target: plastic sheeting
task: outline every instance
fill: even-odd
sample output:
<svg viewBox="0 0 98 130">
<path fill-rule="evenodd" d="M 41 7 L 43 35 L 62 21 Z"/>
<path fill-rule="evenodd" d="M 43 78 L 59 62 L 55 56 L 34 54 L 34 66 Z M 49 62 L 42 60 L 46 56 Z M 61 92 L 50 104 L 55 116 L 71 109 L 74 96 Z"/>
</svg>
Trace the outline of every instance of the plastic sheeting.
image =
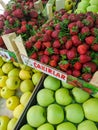
<svg viewBox="0 0 98 130">
<path fill-rule="evenodd" d="M 4 10 L 4 9 L 0 3 L 0 14 L 3 14 Z M 10 0 L 2 0 L 6 5 Z M 0 0 L 0 1 L 1 1 L 1 0 Z"/>
</svg>

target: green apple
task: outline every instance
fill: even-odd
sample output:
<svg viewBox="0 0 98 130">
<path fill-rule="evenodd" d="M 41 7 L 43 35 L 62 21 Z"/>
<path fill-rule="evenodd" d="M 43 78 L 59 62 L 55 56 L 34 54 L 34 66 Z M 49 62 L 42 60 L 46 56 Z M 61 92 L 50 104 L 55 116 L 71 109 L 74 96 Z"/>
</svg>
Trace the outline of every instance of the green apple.
<svg viewBox="0 0 98 130">
<path fill-rule="evenodd" d="M 0 77 L 0 87 L 2 87 L 6 86 L 6 80 L 9 78 L 5 75 L 1 76 Z"/>
<path fill-rule="evenodd" d="M 95 115 L 98 115 L 98 99 L 96 98 L 91 98 L 89 99 L 83 103 L 83 107 L 84 113 L 86 118 L 93 121 L 98 122 L 98 116 Z"/>
<path fill-rule="evenodd" d="M 7 128 L 7 130 L 12 130 L 13 129 L 14 130 L 15 124 L 16 126 L 17 119 L 13 117 L 13 119 L 12 117 L 8 123 Z"/>
<path fill-rule="evenodd" d="M 44 123 L 44 124 L 37 128 L 37 130 L 55 130 L 55 129 L 53 125 L 49 123 Z"/>
<path fill-rule="evenodd" d="M 1 68 L 4 63 L 4 61 L 0 55 L 0 66 Z"/>
<path fill-rule="evenodd" d="M 0 76 L 3 76 L 4 75 L 4 71 L 3 73 L 2 68 L 0 68 Z"/>
<path fill-rule="evenodd" d="M 6 99 L 14 95 L 15 95 L 15 91 L 13 90 L 8 89 L 6 86 L 2 88 L 0 92 L 1 93 L 1 97 Z"/>
<path fill-rule="evenodd" d="M 80 13 L 86 13 L 87 12 L 86 9 L 81 9 L 77 8 L 75 11 L 75 13 L 79 14 Z"/>
<path fill-rule="evenodd" d="M 42 73 L 40 71 L 34 68 L 32 68 L 32 71 L 35 73 Z"/>
<path fill-rule="evenodd" d="M 35 86 L 36 85 L 38 84 L 40 79 L 41 79 L 42 73 L 38 72 L 36 74 L 35 72 L 32 76 L 32 80 Z"/>
<path fill-rule="evenodd" d="M 68 83 L 64 81 L 61 81 L 62 86 L 65 88 L 72 89 L 74 86 L 73 85 Z"/>
<path fill-rule="evenodd" d="M 77 130 L 75 125 L 73 123 L 69 122 L 64 122 L 62 123 L 58 125 L 57 124 L 57 129 L 55 130 Z M 85 130 L 86 130 L 86 129 L 85 128 Z"/>
<path fill-rule="evenodd" d="M 0 116 L 0 130 L 7 130 L 7 126 L 9 121 L 10 121 L 10 118 L 7 116 Z"/>
<path fill-rule="evenodd" d="M 60 89 L 56 90 L 55 95 L 56 102 L 61 105 L 65 105 L 63 106 L 70 104 L 72 102 L 72 98 L 70 94 L 69 93 L 68 89 L 66 88 L 58 88 Z"/>
<path fill-rule="evenodd" d="M 20 100 L 18 96 L 13 96 L 9 97 L 6 101 L 6 106 L 9 110 L 13 110 L 20 104 Z"/>
<path fill-rule="evenodd" d="M 21 82 L 19 78 L 20 77 L 11 77 L 13 76 L 9 77 L 6 81 L 6 85 L 9 89 L 14 90 L 18 89 L 20 85 L 20 81 Z"/>
<path fill-rule="evenodd" d="M 96 5 L 91 5 L 87 7 L 87 11 L 89 11 L 90 13 L 90 11 L 94 13 L 97 13 L 98 11 L 98 6 Z"/>
<path fill-rule="evenodd" d="M 60 105 L 56 104 L 50 104 L 47 109 L 47 118 L 48 122 L 55 125 L 61 123 L 64 119 L 64 113 L 63 109 Z"/>
<path fill-rule="evenodd" d="M 13 117 L 16 117 L 14 118 L 19 119 L 24 110 L 24 106 L 21 104 L 20 104 L 17 106 L 16 107 L 13 111 Z"/>
<path fill-rule="evenodd" d="M 91 0 L 88 2 L 92 5 L 94 5 L 98 6 L 98 0 Z"/>
<path fill-rule="evenodd" d="M 76 87 L 72 89 L 72 93 L 74 97 L 76 102 L 78 103 L 82 103 L 86 101 L 90 96 L 88 93 L 79 88 Z"/>
<path fill-rule="evenodd" d="M 73 5 L 73 0 L 65 0 L 65 10 L 68 11 L 72 9 Z"/>
<path fill-rule="evenodd" d="M 32 93 L 30 91 L 26 91 L 28 92 L 23 93 L 20 98 L 20 102 L 23 106 L 27 106 L 26 105 L 28 102 L 30 98 Z"/>
<path fill-rule="evenodd" d="M 13 69 L 8 73 L 8 77 L 13 76 L 17 76 L 18 78 L 20 70 L 21 69 L 15 68 Z"/>
<path fill-rule="evenodd" d="M 24 125 L 19 129 L 22 130 L 36 130 L 28 124 L 26 124 Z"/>
<path fill-rule="evenodd" d="M 78 129 L 76 130 L 98 130 L 96 125 L 93 121 L 89 120 L 85 120 L 81 122 L 77 127 Z"/>
<path fill-rule="evenodd" d="M 91 95 L 94 96 L 92 97 L 98 98 L 98 92 Z"/>
<path fill-rule="evenodd" d="M 20 63 L 13 61 L 13 65 L 16 67 L 20 67 Z"/>
<path fill-rule="evenodd" d="M 32 78 L 31 71 L 25 70 L 26 69 L 21 69 L 19 73 L 19 76 L 21 80 L 30 79 Z"/>
<path fill-rule="evenodd" d="M 34 87 L 34 85 L 31 79 L 26 79 L 22 81 L 21 81 L 20 85 L 20 89 L 23 93 L 29 91 L 33 91 Z"/>
<path fill-rule="evenodd" d="M 54 91 L 51 90 L 46 88 L 44 88 L 40 90 L 37 94 L 37 100 L 38 104 L 45 107 L 49 105 L 55 101 L 54 95 Z M 43 99 L 43 97 L 44 97 L 44 98 Z"/>
<path fill-rule="evenodd" d="M 76 123 L 81 123 L 79 122 L 83 121 L 84 117 L 84 113 L 81 105 L 77 104 L 78 103 L 75 103 L 71 104 L 65 107 L 66 119 L 71 122 Z"/>
<path fill-rule="evenodd" d="M 5 74 L 8 74 L 14 67 L 15 69 L 15 67 L 12 62 L 6 62 L 4 65 L 3 63 L 2 70 Z"/>
<path fill-rule="evenodd" d="M 30 107 L 27 113 L 27 120 L 28 124 L 32 126 L 33 127 L 38 127 L 44 123 L 46 122 L 46 112 L 45 108 L 38 105 L 33 105 L 35 106 Z"/>
<path fill-rule="evenodd" d="M 60 88 L 60 80 L 58 80 L 58 79 L 51 76 L 47 76 L 44 81 L 44 87 L 55 91 L 56 90 L 59 88 Z"/>
</svg>

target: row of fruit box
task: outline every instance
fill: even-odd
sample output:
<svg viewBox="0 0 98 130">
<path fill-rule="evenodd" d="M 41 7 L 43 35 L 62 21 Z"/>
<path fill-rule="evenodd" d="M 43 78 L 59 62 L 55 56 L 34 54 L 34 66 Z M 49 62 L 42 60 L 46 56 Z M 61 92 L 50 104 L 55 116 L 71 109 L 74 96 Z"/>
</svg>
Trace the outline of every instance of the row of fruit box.
<svg viewBox="0 0 98 130">
<path fill-rule="evenodd" d="M 16 130 L 30 128 L 33 130 L 34 129 L 42 130 L 47 129 L 45 130 L 50 130 L 50 128 L 54 130 L 59 130 L 63 129 L 70 130 L 68 129 L 75 130 L 78 128 L 79 130 L 85 128 L 83 129 L 89 130 L 89 128 L 94 128 L 97 130 L 98 125 L 97 127 L 98 118 L 96 112 L 98 113 L 98 99 L 84 91 L 79 88 L 75 87 L 69 85 L 69 86 L 62 84 L 63 82 L 59 80 L 47 75 L 43 75 L 43 76 L 40 82 L 33 93 L 29 102 L 26 107 L 26 108 L 18 121 L 14 129 Z M 91 106 L 91 110 L 90 108 Z"/>
</svg>

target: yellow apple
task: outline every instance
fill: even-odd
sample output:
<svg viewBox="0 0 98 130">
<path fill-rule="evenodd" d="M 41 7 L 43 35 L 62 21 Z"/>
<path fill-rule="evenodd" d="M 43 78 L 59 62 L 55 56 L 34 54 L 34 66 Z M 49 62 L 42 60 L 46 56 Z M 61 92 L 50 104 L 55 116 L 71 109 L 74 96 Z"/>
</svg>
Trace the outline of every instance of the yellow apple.
<svg viewBox="0 0 98 130">
<path fill-rule="evenodd" d="M 20 69 L 19 68 L 15 68 L 13 69 L 8 73 L 8 77 L 13 76 L 19 76 Z"/>
<path fill-rule="evenodd" d="M 0 76 L 0 87 L 2 87 L 6 86 L 6 80 L 9 78 L 7 76 L 3 75 L 4 76 Z"/>
<path fill-rule="evenodd" d="M 26 80 L 21 81 L 20 85 L 20 89 L 23 93 L 29 91 L 33 91 L 34 87 L 34 85 L 32 81 L 33 80 L 28 79 L 24 79 Z"/>
<path fill-rule="evenodd" d="M 21 69 L 22 69 L 26 70 L 31 71 L 32 68 L 24 64 L 19 64 Z"/>
<path fill-rule="evenodd" d="M 1 56 L 0 57 L 0 68 L 4 63 L 4 62 Z"/>
<path fill-rule="evenodd" d="M 5 62 L 7 63 L 3 64 L 2 69 L 2 71 L 6 74 L 8 74 L 14 67 L 13 63 L 11 62 Z"/>
<path fill-rule="evenodd" d="M 21 80 L 30 79 L 31 79 L 31 71 L 25 70 L 26 69 L 21 69 L 19 73 L 19 76 Z"/>
<path fill-rule="evenodd" d="M 6 99 L 14 95 L 15 95 L 15 91 L 13 90 L 8 89 L 6 86 L 2 88 L 1 87 L 0 95 L 1 93 L 1 97 Z"/>
<path fill-rule="evenodd" d="M 13 64 L 15 67 L 20 67 L 20 64 L 14 61 Z"/>
<path fill-rule="evenodd" d="M 21 104 L 20 104 L 14 109 L 13 113 L 13 116 L 18 119 L 19 119 L 24 109 L 24 106 Z"/>
<path fill-rule="evenodd" d="M 11 130 L 14 129 L 15 125 L 16 125 L 17 119 L 13 117 L 13 118 L 9 120 L 11 121 L 9 121 L 7 126 L 7 130 Z"/>
<path fill-rule="evenodd" d="M 3 73 L 2 68 L 0 68 L 0 76 L 3 76 L 4 75 L 4 71 Z"/>
<path fill-rule="evenodd" d="M 23 93 L 20 98 L 20 102 L 23 106 L 27 106 L 25 105 L 27 104 L 32 93 L 30 91 L 26 91 L 28 92 Z"/>
<path fill-rule="evenodd" d="M 65 0 L 65 9 L 68 11 L 72 9 L 73 5 L 73 1 L 71 0 Z"/>
<path fill-rule="evenodd" d="M 0 116 L 0 130 L 7 130 L 7 126 L 9 121 L 10 121 L 10 118 L 7 116 Z"/>
<path fill-rule="evenodd" d="M 36 74 L 35 72 L 32 76 L 32 80 L 35 86 L 36 85 L 38 84 L 40 79 L 42 75 L 42 73 L 38 72 Z"/>
<path fill-rule="evenodd" d="M 20 104 L 20 100 L 18 96 L 13 96 L 9 97 L 6 101 L 6 106 L 9 110 L 13 110 Z"/>
</svg>

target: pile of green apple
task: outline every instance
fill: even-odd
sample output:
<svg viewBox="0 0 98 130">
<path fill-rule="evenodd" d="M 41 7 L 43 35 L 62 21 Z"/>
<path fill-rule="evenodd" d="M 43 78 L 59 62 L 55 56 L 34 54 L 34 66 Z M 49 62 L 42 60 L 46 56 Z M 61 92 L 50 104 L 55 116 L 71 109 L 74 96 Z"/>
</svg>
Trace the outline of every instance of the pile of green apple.
<svg viewBox="0 0 98 130">
<path fill-rule="evenodd" d="M 44 79 L 43 84 L 40 89 L 37 93 L 35 99 L 36 97 L 36 104 L 32 105 L 31 106 L 28 110 L 26 114 L 27 123 L 23 125 L 20 129 L 21 130 L 98 130 L 98 98 L 94 95 L 92 96 L 88 93 L 77 87 L 72 86 L 72 85 L 67 83 L 63 81 L 61 81 L 53 77 L 49 76 L 48 76 Z"/>
<path fill-rule="evenodd" d="M 81 2 L 79 2 L 78 6 L 75 12 L 77 13 L 81 13 L 92 12 L 97 13 L 98 11 L 98 0 L 81 0 Z"/>
<path fill-rule="evenodd" d="M 0 58 L 0 100 L 4 99 L 4 103 L 8 111 L 9 110 L 12 114 L 11 118 L 8 113 L 8 116 L 6 113 L 8 112 L 5 112 L 5 115 L 2 115 L 0 112 L 0 130 L 12 130 L 14 127 L 17 121 L 20 117 L 28 102 L 32 94 L 32 92 L 39 81 L 42 75 L 42 73 L 37 70 L 34 69 L 30 67 L 23 64 L 15 63 L 17 62 L 7 61 L 1 57 Z"/>
</svg>

